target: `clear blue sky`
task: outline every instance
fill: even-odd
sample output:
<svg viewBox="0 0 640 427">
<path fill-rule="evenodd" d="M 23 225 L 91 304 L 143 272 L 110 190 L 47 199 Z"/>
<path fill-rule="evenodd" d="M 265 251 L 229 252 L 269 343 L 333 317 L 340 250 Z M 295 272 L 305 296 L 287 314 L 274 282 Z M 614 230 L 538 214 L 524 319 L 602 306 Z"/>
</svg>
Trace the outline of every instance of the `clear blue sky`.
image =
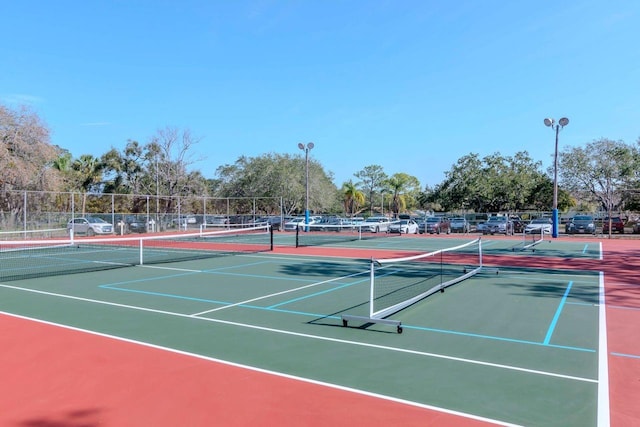
<svg viewBox="0 0 640 427">
<path fill-rule="evenodd" d="M 4 1 L 1 7 L 0 102 L 12 107 L 27 103 L 51 127 L 53 143 L 69 150 L 75 158 L 83 154 L 101 155 L 112 147 L 121 150 L 129 139 L 146 143 L 157 130 L 168 126 L 188 130 L 203 140 L 192 150 L 195 158 L 205 158 L 192 166 L 211 179 L 219 165 L 234 163 L 240 155 L 257 156 L 269 152 L 299 154 L 298 142 L 315 142 L 311 156 L 334 174 L 337 187 L 367 165 L 380 164 L 388 175 L 402 171 L 418 177 L 423 186 L 439 184 L 459 158 L 470 153 L 511 155 L 524 150 L 547 168 L 553 161 L 554 133 L 543 125 L 544 117 L 569 117 L 570 123 L 560 134 L 560 146 L 578 146 L 602 137 L 634 144 L 640 136 L 640 0 L 525 1 L 515 0 L 383 0 L 271 0 L 39 1 Z"/>
</svg>

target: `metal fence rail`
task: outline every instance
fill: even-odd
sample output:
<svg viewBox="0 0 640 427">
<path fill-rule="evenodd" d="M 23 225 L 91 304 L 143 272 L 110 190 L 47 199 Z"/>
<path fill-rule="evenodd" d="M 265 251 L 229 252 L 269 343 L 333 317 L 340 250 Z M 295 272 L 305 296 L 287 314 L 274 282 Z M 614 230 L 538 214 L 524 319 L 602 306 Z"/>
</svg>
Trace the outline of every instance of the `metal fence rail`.
<svg viewBox="0 0 640 427">
<path fill-rule="evenodd" d="M 175 228 L 196 228 L 214 218 L 224 217 L 228 223 L 246 223 L 255 221 L 257 217 L 265 215 L 282 215 L 282 198 L 272 197 L 231 197 L 227 198 L 166 196 L 121 194 L 100 194 L 68 192 L 16 191 L 0 193 L 0 231 L 22 231 L 65 228 L 69 220 L 73 218 L 88 216 L 100 218 L 115 225 L 134 220 L 152 224 L 157 231 Z"/>
</svg>

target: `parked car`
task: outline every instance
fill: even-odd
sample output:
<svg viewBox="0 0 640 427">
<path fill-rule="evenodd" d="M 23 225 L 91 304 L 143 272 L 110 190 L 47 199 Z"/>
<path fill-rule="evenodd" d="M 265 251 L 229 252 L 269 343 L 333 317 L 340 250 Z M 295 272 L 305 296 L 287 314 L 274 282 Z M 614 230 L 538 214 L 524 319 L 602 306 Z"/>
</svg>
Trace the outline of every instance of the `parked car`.
<svg viewBox="0 0 640 427">
<path fill-rule="evenodd" d="M 482 232 L 484 234 L 492 234 L 490 235 L 498 234 L 513 235 L 513 222 L 509 220 L 506 216 L 491 216 L 488 220 L 484 225 Z"/>
<path fill-rule="evenodd" d="M 283 229 L 285 231 L 296 231 L 297 227 L 305 223 L 305 217 L 296 217 L 286 222 L 285 223 Z"/>
<path fill-rule="evenodd" d="M 227 225 L 231 222 L 227 216 L 218 216 L 214 215 L 212 216 L 206 216 L 204 219 L 204 223 L 206 227 L 222 227 Z"/>
<path fill-rule="evenodd" d="M 450 227 L 450 222 L 447 218 L 443 217 L 435 217 L 428 217 L 424 223 L 424 227 L 418 231 L 421 233 L 438 234 L 444 233 L 449 234 L 451 230 Z"/>
<path fill-rule="evenodd" d="M 351 221 L 345 218 L 334 216 L 327 217 L 323 217 L 318 221 L 312 224 L 311 231 L 334 231 L 339 232 L 346 228 L 351 228 Z"/>
<path fill-rule="evenodd" d="M 624 231 L 624 220 L 620 217 L 612 217 L 610 218 L 606 217 L 603 222 L 603 233 L 605 234 L 609 233 L 609 227 L 611 222 L 611 232 L 617 232 L 623 235 Z"/>
<path fill-rule="evenodd" d="M 470 226 L 468 221 L 464 218 L 460 217 L 455 217 L 457 218 L 452 218 L 450 221 L 450 228 L 452 233 L 468 233 L 470 230 Z"/>
<path fill-rule="evenodd" d="M 180 216 L 172 220 L 172 226 L 180 228 L 186 228 L 190 225 L 194 225 L 197 224 L 197 219 L 195 215 L 183 215 L 185 216 Z"/>
<path fill-rule="evenodd" d="M 143 233 L 147 232 L 147 225 L 145 219 L 140 219 L 134 216 L 128 216 L 125 218 L 126 230 L 127 233 Z"/>
<path fill-rule="evenodd" d="M 538 218 L 532 220 L 525 228 L 525 233 L 530 234 L 538 234 L 542 233 L 547 234 L 552 234 L 552 228 L 553 224 L 551 218 Z"/>
<path fill-rule="evenodd" d="M 282 225 L 282 218 L 279 216 L 274 216 L 267 216 L 256 218 L 255 225 L 262 224 L 269 224 L 274 231 L 278 231 L 281 229 Z"/>
<path fill-rule="evenodd" d="M 640 220 L 637 220 L 633 225 L 632 232 L 635 234 L 640 234 Z"/>
<path fill-rule="evenodd" d="M 596 234 L 596 229 L 595 222 L 593 216 L 589 215 L 575 215 L 566 223 L 565 228 L 565 234 Z"/>
<path fill-rule="evenodd" d="M 526 226 L 525 222 L 518 216 L 511 216 L 509 218 L 512 223 L 513 227 L 513 232 L 514 234 L 518 233 L 523 233 Z"/>
<path fill-rule="evenodd" d="M 67 231 L 73 230 L 73 234 L 84 234 L 88 236 L 98 235 L 113 234 L 114 230 L 113 225 L 102 219 L 97 217 L 87 217 L 74 218 L 67 223 Z"/>
<path fill-rule="evenodd" d="M 418 234 L 418 224 L 414 220 L 410 219 L 403 219 L 391 223 L 389 226 L 389 233 L 410 234 Z"/>
<path fill-rule="evenodd" d="M 360 225 L 366 220 L 362 217 L 353 217 L 351 218 L 350 219 L 350 223 L 353 225 L 358 226 L 356 225 Z"/>
<path fill-rule="evenodd" d="M 383 232 L 387 233 L 389 230 L 390 221 L 388 217 L 377 216 L 375 217 L 370 217 L 365 220 L 362 224 L 362 231 L 372 232 L 374 233 Z"/>
</svg>

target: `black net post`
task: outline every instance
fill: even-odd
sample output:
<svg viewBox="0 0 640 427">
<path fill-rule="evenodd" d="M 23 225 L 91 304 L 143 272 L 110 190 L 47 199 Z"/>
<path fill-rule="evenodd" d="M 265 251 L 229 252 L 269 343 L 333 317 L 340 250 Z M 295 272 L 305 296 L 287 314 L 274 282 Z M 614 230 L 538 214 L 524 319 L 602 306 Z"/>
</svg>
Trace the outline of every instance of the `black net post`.
<svg viewBox="0 0 640 427">
<path fill-rule="evenodd" d="M 271 225 L 269 225 L 270 243 L 270 251 L 273 251 L 274 247 L 274 227 Z"/>
</svg>

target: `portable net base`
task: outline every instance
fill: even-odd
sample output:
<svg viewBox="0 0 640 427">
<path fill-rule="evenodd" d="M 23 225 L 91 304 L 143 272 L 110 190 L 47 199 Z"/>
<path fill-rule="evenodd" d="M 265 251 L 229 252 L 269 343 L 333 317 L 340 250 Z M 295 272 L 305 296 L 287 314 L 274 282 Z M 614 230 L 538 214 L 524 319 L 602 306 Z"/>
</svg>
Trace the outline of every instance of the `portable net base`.
<svg viewBox="0 0 640 427">
<path fill-rule="evenodd" d="M 511 250 L 515 251 L 518 250 L 523 251 L 530 250 L 535 253 L 536 246 L 545 241 L 545 238 L 549 236 L 549 232 L 542 228 L 528 232 L 524 231 L 522 234 L 522 245 L 518 247 L 515 247 Z"/>
<path fill-rule="evenodd" d="M 270 226 L 261 226 L 211 232 L 192 233 L 138 237 L 107 238 L 74 238 L 73 234 L 69 238 L 56 240 L 52 239 L 15 241 L 0 241 L 0 281 L 16 280 L 112 269 L 134 266 L 195 260 L 242 253 L 254 253 L 273 250 L 273 234 Z"/>
<path fill-rule="evenodd" d="M 482 269 L 482 250 L 481 239 L 479 238 L 470 242 L 453 247 L 413 256 L 400 258 L 371 260 L 370 273 L 369 316 L 364 316 L 345 314 L 341 316 L 342 324 L 345 328 L 351 320 L 367 324 L 382 324 L 394 326 L 399 334 L 403 332 L 401 321 L 387 318 L 404 309 L 437 292 L 443 292 L 446 288 L 469 278 L 479 273 Z M 472 263 L 472 267 L 467 266 Z"/>
</svg>

